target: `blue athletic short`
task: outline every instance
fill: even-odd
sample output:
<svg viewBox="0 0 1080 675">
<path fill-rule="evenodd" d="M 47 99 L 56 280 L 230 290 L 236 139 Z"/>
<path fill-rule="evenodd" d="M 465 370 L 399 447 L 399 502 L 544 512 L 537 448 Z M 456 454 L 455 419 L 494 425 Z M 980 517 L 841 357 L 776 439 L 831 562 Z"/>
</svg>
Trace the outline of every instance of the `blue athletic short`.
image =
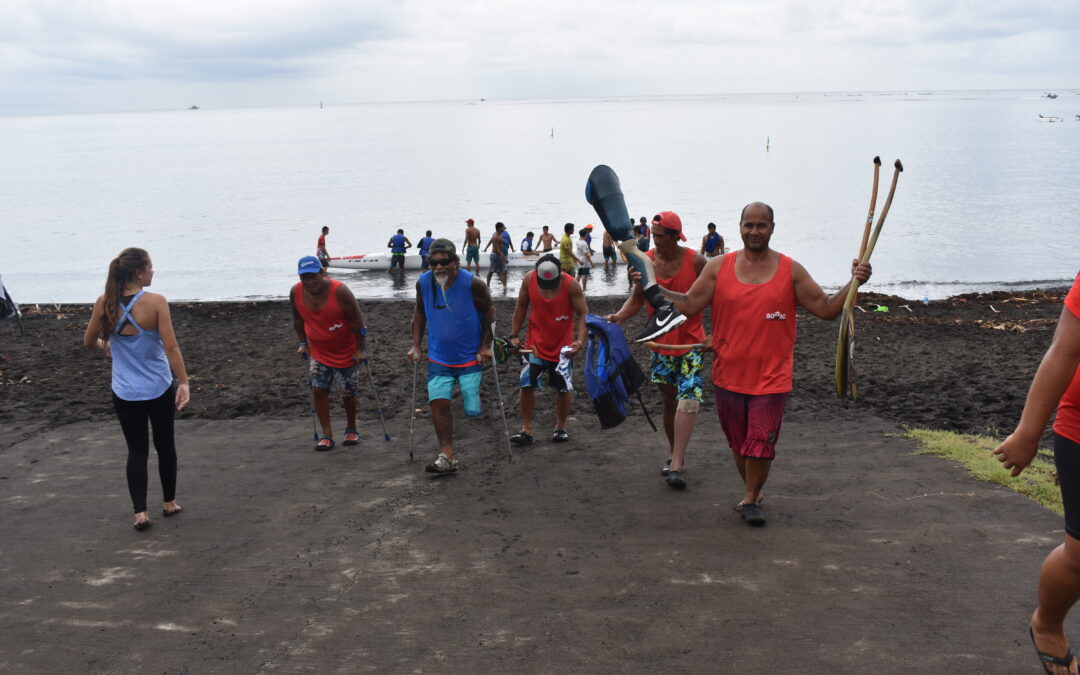
<svg viewBox="0 0 1080 675">
<path fill-rule="evenodd" d="M 358 391 L 359 381 L 359 369 L 357 364 L 344 368 L 335 368 L 321 363 L 310 358 L 309 371 L 311 387 L 330 392 L 336 377 L 341 380 L 345 397 L 355 397 Z"/>
<path fill-rule="evenodd" d="M 692 350 L 683 355 L 663 355 L 653 352 L 651 362 L 651 382 L 670 385 L 676 387 L 676 400 L 691 400 L 702 401 L 703 394 L 702 385 L 702 356 L 700 351 Z"/>
<path fill-rule="evenodd" d="M 461 391 L 464 408 L 467 415 L 471 417 L 481 414 L 482 408 L 479 392 L 482 373 L 482 369 L 480 365 L 457 367 L 449 366 L 429 361 L 428 368 L 428 394 L 429 402 L 438 399 L 451 400 L 455 381 Z"/>
<path fill-rule="evenodd" d="M 480 245 L 468 245 L 466 248 L 466 265 L 470 262 L 474 262 L 479 264 Z"/>
<path fill-rule="evenodd" d="M 490 271 L 500 274 L 506 270 L 506 262 L 503 257 L 495 253 L 489 253 L 489 266 Z"/>
<path fill-rule="evenodd" d="M 560 393 L 572 392 L 572 360 L 567 353 L 560 353 L 559 360 L 555 362 L 542 359 L 534 354 L 522 355 L 522 368 L 520 373 L 519 384 L 521 388 L 536 388 L 540 386 L 540 380 L 543 375 L 547 375 L 548 386 L 555 389 Z"/>
</svg>

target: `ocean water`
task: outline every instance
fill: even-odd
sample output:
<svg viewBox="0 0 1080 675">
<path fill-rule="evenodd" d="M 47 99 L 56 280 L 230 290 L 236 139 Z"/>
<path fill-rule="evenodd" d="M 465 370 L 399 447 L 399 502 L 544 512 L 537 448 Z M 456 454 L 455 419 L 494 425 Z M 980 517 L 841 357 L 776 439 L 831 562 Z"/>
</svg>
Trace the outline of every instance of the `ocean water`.
<svg viewBox="0 0 1080 675">
<path fill-rule="evenodd" d="M 749 95 L 573 100 L 435 102 L 215 110 L 209 100 L 198 110 L 0 118 L 0 275 L 13 296 L 22 303 L 91 302 L 101 292 L 108 263 L 124 246 L 146 247 L 155 261 L 155 289 L 175 301 L 286 297 L 300 256 L 313 253 L 320 228 L 327 224 L 332 256 L 384 251 L 388 237 L 400 226 L 414 242 L 428 229 L 461 243 L 466 218 L 474 218 L 485 234 L 503 220 L 516 241 L 545 224 L 558 234 L 564 222 L 600 224 L 584 199 L 584 182 L 594 164 L 609 164 L 619 173 L 631 215 L 650 217 L 660 209 L 679 212 L 692 244 L 698 247 L 708 221 L 716 222 L 729 247 L 738 247 L 739 209 L 752 200 L 768 201 L 777 211 L 773 247 L 796 258 L 827 290 L 845 284 L 866 218 L 875 154 L 883 159 L 878 209 L 883 206 L 896 157 L 906 167 L 873 257 L 874 277 L 867 288 L 921 300 L 972 291 L 1068 284 L 1077 273 L 1080 234 L 1080 95 L 1065 91 L 1052 101 L 1033 91 Z M 411 297 L 416 275 L 335 271 L 362 298 Z M 589 294 L 624 294 L 622 271 L 596 275 Z M 511 296 L 523 272 L 511 270 Z M 1038 115 L 1058 115 L 1062 122 L 1045 122 Z"/>
</svg>

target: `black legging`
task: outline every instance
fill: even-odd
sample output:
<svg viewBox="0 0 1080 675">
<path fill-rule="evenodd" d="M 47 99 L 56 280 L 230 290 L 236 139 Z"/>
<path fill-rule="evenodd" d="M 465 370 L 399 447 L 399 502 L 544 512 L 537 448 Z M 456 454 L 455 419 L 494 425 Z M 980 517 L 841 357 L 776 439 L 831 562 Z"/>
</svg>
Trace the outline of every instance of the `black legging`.
<svg viewBox="0 0 1080 675">
<path fill-rule="evenodd" d="M 174 408 L 175 390 L 171 386 L 166 392 L 156 399 L 143 401 L 126 401 L 112 394 L 114 407 L 128 446 L 126 469 L 127 482 L 135 513 L 147 511 L 146 503 L 148 484 L 147 464 L 149 454 L 148 419 L 153 431 L 153 440 L 158 459 L 159 474 L 162 486 L 164 503 L 173 501 L 175 497 L 177 462 L 174 439 Z"/>
</svg>

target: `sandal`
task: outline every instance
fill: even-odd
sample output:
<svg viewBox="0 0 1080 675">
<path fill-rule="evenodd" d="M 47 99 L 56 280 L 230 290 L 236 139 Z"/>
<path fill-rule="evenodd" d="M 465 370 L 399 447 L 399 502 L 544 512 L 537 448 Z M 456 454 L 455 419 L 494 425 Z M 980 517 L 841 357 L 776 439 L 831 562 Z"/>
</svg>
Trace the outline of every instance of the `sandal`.
<svg viewBox="0 0 1080 675">
<path fill-rule="evenodd" d="M 570 439 L 569 435 L 566 431 L 561 429 L 558 429 L 553 432 L 552 442 L 568 442 Z"/>
<path fill-rule="evenodd" d="M 533 436 L 525 431 L 521 431 L 510 437 L 510 442 L 516 445 L 529 445 L 533 443 Z"/>
<path fill-rule="evenodd" d="M 329 436 L 323 435 L 316 445 L 314 449 L 317 451 L 327 451 L 332 449 L 335 447 L 335 443 L 333 439 Z"/>
<path fill-rule="evenodd" d="M 1033 633 L 1033 629 L 1029 624 L 1029 634 L 1038 657 L 1045 672 L 1050 673 L 1050 665 L 1056 665 L 1068 668 L 1076 657 L 1076 652 L 1071 647 L 1068 651 L 1065 657 L 1057 657 L 1049 654 L 1038 649 Z"/>
<path fill-rule="evenodd" d="M 165 517 L 170 517 L 178 514 L 183 511 L 183 507 L 177 504 L 174 509 L 170 510 L 163 509 L 162 514 Z"/>
<path fill-rule="evenodd" d="M 152 520 L 148 517 L 144 519 L 136 521 L 133 526 L 138 531 L 142 531 L 148 529 L 152 524 Z"/>
<path fill-rule="evenodd" d="M 670 458 L 665 461 L 662 469 L 661 470 L 661 475 L 666 477 L 669 474 L 672 461 Z"/>
<path fill-rule="evenodd" d="M 343 444 L 345 446 L 359 445 L 360 439 L 357 429 L 346 429 Z"/>
</svg>

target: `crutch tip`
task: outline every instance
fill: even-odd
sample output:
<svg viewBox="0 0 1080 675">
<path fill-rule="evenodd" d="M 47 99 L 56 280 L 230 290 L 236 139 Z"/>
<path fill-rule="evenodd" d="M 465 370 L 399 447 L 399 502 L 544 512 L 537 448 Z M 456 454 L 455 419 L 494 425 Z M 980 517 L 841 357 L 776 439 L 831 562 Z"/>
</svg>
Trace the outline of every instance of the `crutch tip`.
<svg viewBox="0 0 1080 675">
<path fill-rule="evenodd" d="M 880 156 L 875 156 L 873 160 L 874 164 L 879 166 L 881 165 L 881 161 Z"/>
<path fill-rule="evenodd" d="M 894 165 L 896 170 L 902 173 L 904 169 L 902 164 L 900 160 L 896 158 Z"/>
</svg>

